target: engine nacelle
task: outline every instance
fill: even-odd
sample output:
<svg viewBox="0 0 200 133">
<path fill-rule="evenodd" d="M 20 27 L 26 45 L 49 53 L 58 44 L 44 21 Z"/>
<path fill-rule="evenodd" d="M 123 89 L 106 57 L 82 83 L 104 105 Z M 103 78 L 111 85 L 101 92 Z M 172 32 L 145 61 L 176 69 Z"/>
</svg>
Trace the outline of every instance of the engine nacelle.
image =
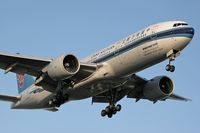
<svg viewBox="0 0 200 133">
<path fill-rule="evenodd" d="M 50 63 L 48 67 L 47 72 L 50 78 L 51 78 L 56 81 L 68 79 L 69 78 L 76 74 L 79 70 L 80 68 L 80 64 L 78 60 L 74 55 L 70 54 L 66 55 L 63 55 L 55 59 Z"/>
<path fill-rule="evenodd" d="M 149 81 L 148 82 L 145 86 L 143 92 L 145 98 L 151 101 L 163 100 L 169 97 L 173 92 L 173 82 L 169 77 L 163 76 L 159 76 L 154 78 Z"/>
</svg>

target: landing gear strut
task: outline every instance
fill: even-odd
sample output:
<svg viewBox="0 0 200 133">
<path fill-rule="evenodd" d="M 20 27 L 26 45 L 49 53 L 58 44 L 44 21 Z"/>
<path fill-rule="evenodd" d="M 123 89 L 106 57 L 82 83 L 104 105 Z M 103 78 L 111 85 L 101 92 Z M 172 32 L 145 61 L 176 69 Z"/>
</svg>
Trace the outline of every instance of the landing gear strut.
<svg viewBox="0 0 200 133">
<path fill-rule="evenodd" d="M 59 82 L 56 91 L 57 89 L 57 92 L 54 97 L 54 98 L 49 101 L 49 106 L 52 107 L 59 107 L 63 104 L 68 100 L 68 95 L 64 93 L 63 88 L 64 85 L 63 82 Z"/>
<path fill-rule="evenodd" d="M 120 104 L 117 104 L 116 106 L 117 96 L 117 91 L 115 91 L 111 90 L 110 93 L 110 95 L 108 99 L 109 99 L 109 107 L 108 105 L 105 109 L 101 111 L 101 116 L 104 117 L 105 117 L 107 114 L 108 118 L 113 118 L 111 117 L 117 113 L 117 112 L 121 111 L 122 107 Z"/>
<path fill-rule="evenodd" d="M 68 97 L 66 94 L 65 96 L 62 94 L 56 94 L 54 98 L 53 99 L 49 101 L 49 106 L 52 107 L 59 107 L 66 102 L 64 101 L 67 101 Z"/>
<path fill-rule="evenodd" d="M 178 51 L 173 49 L 171 50 L 167 53 L 167 57 L 169 58 L 169 64 L 165 66 L 167 67 L 166 68 L 165 67 L 166 71 L 174 72 L 175 70 L 175 66 L 173 65 L 171 65 L 171 62 L 175 60 L 175 58 L 179 56 L 180 55 L 180 51 Z"/>
</svg>

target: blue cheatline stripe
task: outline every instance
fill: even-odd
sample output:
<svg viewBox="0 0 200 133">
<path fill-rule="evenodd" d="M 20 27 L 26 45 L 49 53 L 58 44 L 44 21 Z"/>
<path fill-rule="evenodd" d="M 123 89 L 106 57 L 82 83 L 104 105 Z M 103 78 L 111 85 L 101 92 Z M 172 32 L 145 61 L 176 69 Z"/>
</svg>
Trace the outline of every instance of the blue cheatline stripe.
<svg viewBox="0 0 200 133">
<path fill-rule="evenodd" d="M 143 44 L 144 43 L 152 41 L 152 37 L 156 37 L 156 39 L 160 39 L 172 37 L 185 37 L 192 38 L 194 34 L 194 29 L 192 28 L 186 27 L 188 28 L 183 27 L 185 28 L 180 28 L 172 29 L 164 31 L 159 32 L 148 36 L 134 42 L 132 42 L 129 44 L 121 48 L 116 51 L 114 51 L 104 56 L 99 58 L 92 62 L 93 63 L 98 63 L 109 60 L 110 59 L 114 57 L 116 52 L 117 52 L 117 55 L 119 55 L 134 48 Z"/>
</svg>

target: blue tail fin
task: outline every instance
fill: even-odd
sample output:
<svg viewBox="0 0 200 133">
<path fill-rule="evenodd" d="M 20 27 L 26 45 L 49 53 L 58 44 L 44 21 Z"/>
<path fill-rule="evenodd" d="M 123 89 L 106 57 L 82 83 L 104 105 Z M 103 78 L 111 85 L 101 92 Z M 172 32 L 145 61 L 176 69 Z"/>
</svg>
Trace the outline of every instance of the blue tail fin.
<svg viewBox="0 0 200 133">
<path fill-rule="evenodd" d="M 33 84 L 35 81 L 33 77 L 29 75 L 25 74 L 26 75 L 22 74 L 18 74 L 16 75 L 17 77 L 18 91 L 19 95 L 21 93 Z"/>
</svg>

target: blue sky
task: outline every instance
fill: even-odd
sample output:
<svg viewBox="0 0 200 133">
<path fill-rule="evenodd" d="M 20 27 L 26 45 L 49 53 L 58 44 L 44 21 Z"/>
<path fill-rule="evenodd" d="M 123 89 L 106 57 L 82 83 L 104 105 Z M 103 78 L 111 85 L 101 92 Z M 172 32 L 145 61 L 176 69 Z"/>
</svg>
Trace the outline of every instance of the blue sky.
<svg viewBox="0 0 200 133">
<path fill-rule="evenodd" d="M 1 132 L 5 133 L 18 132 L 23 133 L 27 132 L 31 133 L 42 132 L 54 133 L 56 132 L 91 133 L 114 132 L 118 133 L 125 132 L 136 132 L 147 133 L 160 132 L 164 133 L 173 132 L 179 132 L 184 133 L 200 131 L 200 108 L 199 103 L 200 99 L 199 76 L 199 69 L 200 63 L 198 58 L 200 57 L 199 46 L 200 39 L 199 26 L 200 28 L 199 8 L 200 2 L 197 0 L 190 1 L 182 0 L 167 0 L 163 1 L 159 0 L 149 1 L 141 0 L 137 1 L 129 0 L 109 0 L 103 0 L 99 1 L 89 0 L 79 1 L 75 0 L 71 1 L 59 0 L 55 1 L 51 0 L 11 0 L 4 1 L 0 1 L 0 51 L 13 52 L 18 52 L 29 55 L 53 58 L 64 53 L 72 53 L 82 58 L 100 49 L 149 25 L 159 22 L 171 20 L 182 20 L 186 21 L 193 26 L 196 30 L 194 38 L 190 45 L 185 49 L 180 57 L 174 62 L 176 69 L 176 73 L 169 73 L 164 70 L 167 61 L 152 67 L 138 74 L 149 79 L 159 75 L 166 75 L 171 77 L 175 83 L 175 92 L 181 95 L 191 98 L 193 101 L 189 103 L 173 101 L 159 102 L 155 105 L 147 101 L 141 101 L 136 103 L 131 99 L 123 99 L 120 103 L 123 107 L 122 111 L 111 119 L 108 119 L 100 117 L 100 112 L 107 104 L 95 104 L 91 107 L 91 99 L 73 102 L 66 104 L 60 108 L 60 112 L 52 113 L 41 110 L 35 110 L 31 111 L 23 110 L 9 110 L 10 103 L 0 102 L 0 122 Z M 11 73 L 4 75 L 2 70 L 0 73 L 0 93 L 17 95 L 17 89 L 15 75 Z"/>
</svg>

